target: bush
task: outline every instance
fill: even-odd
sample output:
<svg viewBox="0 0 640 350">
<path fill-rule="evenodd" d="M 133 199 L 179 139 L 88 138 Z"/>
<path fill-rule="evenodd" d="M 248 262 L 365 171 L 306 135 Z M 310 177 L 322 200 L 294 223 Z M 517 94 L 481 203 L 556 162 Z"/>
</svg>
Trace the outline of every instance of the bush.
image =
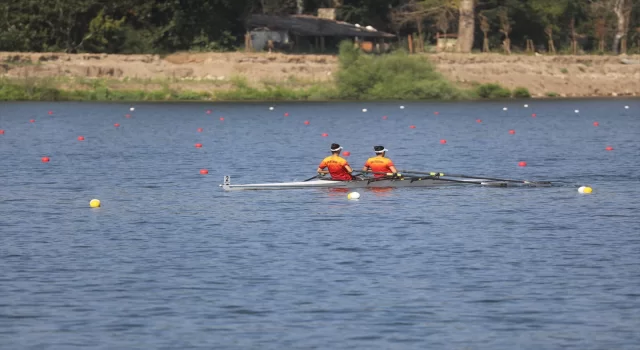
<svg viewBox="0 0 640 350">
<path fill-rule="evenodd" d="M 531 98 L 531 95 L 527 88 L 522 87 L 518 87 L 514 89 L 512 95 L 516 98 Z"/>
<path fill-rule="evenodd" d="M 410 56 L 402 51 L 390 55 L 374 56 L 362 54 L 351 42 L 347 41 L 340 44 L 339 65 L 339 70 L 336 76 L 338 99 L 390 99 L 401 100 L 406 99 L 410 100 L 425 99 L 455 99 L 461 96 L 460 91 L 438 73 L 434 69 L 430 62 L 419 56 Z"/>
<path fill-rule="evenodd" d="M 511 91 L 508 89 L 498 84 L 492 83 L 487 84 L 482 84 L 476 87 L 476 92 L 479 97 L 484 98 L 496 99 L 497 98 L 507 98 L 511 97 Z"/>
<path fill-rule="evenodd" d="M 554 92 L 547 92 L 546 95 L 548 97 L 552 97 L 550 98 L 557 97 L 560 95 L 558 93 Z"/>
</svg>

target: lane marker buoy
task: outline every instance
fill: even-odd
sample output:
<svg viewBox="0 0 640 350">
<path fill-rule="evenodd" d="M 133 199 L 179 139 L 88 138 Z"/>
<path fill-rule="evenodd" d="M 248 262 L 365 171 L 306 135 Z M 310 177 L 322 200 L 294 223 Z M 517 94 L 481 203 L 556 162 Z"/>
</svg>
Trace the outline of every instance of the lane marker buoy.
<svg viewBox="0 0 640 350">
<path fill-rule="evenodd" d="M 358 200 L 360 198 L 360 194 L 357 192 L 351 192 L 347 195 L 347 199 L 350 200 Z"/>
<path fill-rule="evenodd" d="M 593 189 L 591 187 L 587 186 L 582 186 L 578 188 L 578 192 L 582 194 L 588 194 L 592 193 Z"/>
</svg>

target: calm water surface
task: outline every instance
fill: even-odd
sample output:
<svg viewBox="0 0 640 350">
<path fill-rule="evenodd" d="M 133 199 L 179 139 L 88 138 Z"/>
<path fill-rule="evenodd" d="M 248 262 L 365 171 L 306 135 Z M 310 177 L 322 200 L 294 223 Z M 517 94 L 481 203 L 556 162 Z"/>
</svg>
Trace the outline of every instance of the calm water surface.
<svg viewBox="0 0 640 350">
<path fill-rule="evenodd" d="M 402 110 L 397 103 L 278 104 L 272 112 L 267 104 L 136 104 L 132 113 L 127 104 L 59 103 L 0 103 L 0 203 L 0 348 L 7 349 L 549 349 L 640 349 L 640 100 L 630 100 L 522 101 L 479 103 L 406 103 Z M 302 180 L 312 175 L 333 141 L 351 151 L 350 164 L 359 170 L 375 144 L 385 145 L 398 168 L 501 177 L 563 181 L 551 188 L 495 188 L 475 187 L 426 189 L 362 190 L 360 201 L 346 201 L 346 193 L 321 189 L 224 193 L 218 186 L 226 174 L 236 183 Z M 595 193 L 581 196 L 576 190 L 579 185 L 592 185 Z M 103 208 L 89 209 L 91 198 L 101 198 Z M 50 163 L 39 162 L 44 155 L 52 158 Z"/>
</svg>

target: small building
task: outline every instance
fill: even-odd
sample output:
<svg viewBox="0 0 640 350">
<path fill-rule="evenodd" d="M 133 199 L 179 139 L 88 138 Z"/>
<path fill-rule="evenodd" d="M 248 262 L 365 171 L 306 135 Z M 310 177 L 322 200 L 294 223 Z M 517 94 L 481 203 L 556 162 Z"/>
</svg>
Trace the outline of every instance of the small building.
<svg viewBox="0 0 640 350">
<path fill-rule="evenodd" d="M 299 52 L 303 51 L 310 52 L 316 51 L 323 52 L 328 48 L 333 52 L 341 40 L 350 39 L 360 43 L 361 47 L 374 48 L 379 51 L 389 45 L 384 45 L 386 40 L 394 38 L 393 34 L 383 32 L 369 26 L 362 26 L 332 19 L 306 15 L 275 16 L 273 15 L 255 14 L 248 17 L 245 25 L 249 29 L 245 43 L 248 50 L 260 50 L 278 48 L 287 49 Z M 323 11 L 322 16 L 328 16 Z"/>
</svg>

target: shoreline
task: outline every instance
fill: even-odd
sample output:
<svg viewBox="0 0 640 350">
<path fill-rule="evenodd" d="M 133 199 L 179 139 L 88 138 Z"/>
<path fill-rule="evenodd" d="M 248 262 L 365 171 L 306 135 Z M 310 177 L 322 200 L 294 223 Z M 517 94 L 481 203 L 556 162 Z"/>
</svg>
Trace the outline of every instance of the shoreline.
<svg viewBox="0 0 640 350">
<path fill-rule="evenodd" d="M 333 79 L 338 68 L 337 55 L 289 55 L 277 53 L 178 53 L 162 57 L 155 55 L 128 55 L 0 52 L 0 101 L 51 101 L 55 100 L 74 101 L 116 101 L 125 102 L 158 101 L 243 102 L 254 101 L 339 101 Z M 534 56 L 522 55 L 441 53 L 422 55 L 435 65 L 435 69 L 458 88 L 470 90 L 480 85 L 496 83 L 510 91 L 524 87 L 534 99 L 598 98 L 640 97 L 640 64 L 623 64 L 622 60 L 629 62 L 640 62 L 640 55 L 626 56 L 601 56 L 589 55 L 567 56 Z M 474 96 L 467 96 L 456 101 L 475 100 Z"/>
</svg>

